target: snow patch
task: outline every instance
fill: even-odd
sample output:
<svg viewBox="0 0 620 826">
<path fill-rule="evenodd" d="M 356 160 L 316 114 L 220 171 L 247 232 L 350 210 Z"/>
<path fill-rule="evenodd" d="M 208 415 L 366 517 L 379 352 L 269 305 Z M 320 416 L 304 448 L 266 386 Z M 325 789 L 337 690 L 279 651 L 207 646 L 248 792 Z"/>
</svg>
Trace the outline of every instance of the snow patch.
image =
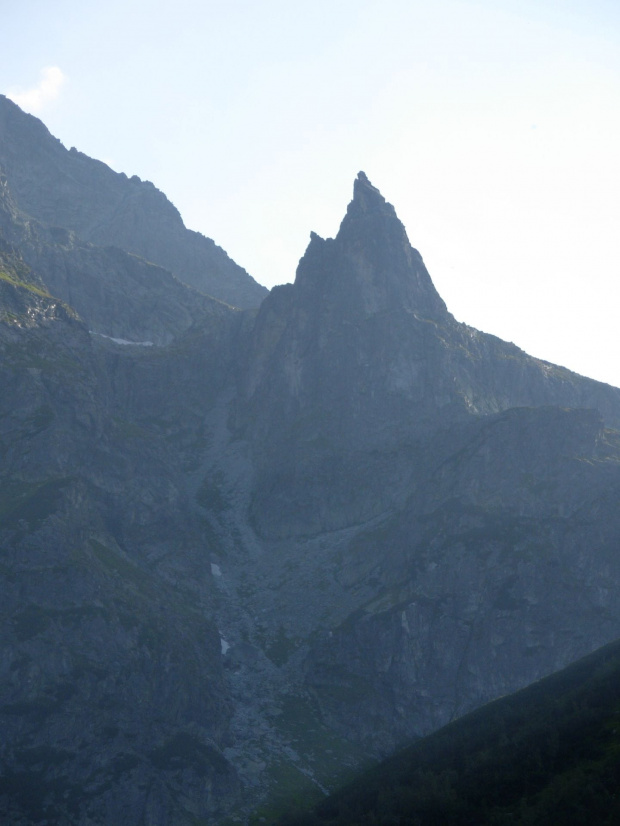
<svg viewBox="0 0 620 826">
<path fill-rule="evenodd" d="M 401 625 L 404 631 L 409 635 L 411 634 L 406 610 L 403 610 L 401 614 Z"/>
<path fill-rule="evenodd" d="M 132 341 L 114 337 L 92 331 L 89 331 L 91 334 L 100 336 L 120 345 L 126 345 L 143 346 L 147 347 L 154 346 L 153 341 Z"/>
</svg>

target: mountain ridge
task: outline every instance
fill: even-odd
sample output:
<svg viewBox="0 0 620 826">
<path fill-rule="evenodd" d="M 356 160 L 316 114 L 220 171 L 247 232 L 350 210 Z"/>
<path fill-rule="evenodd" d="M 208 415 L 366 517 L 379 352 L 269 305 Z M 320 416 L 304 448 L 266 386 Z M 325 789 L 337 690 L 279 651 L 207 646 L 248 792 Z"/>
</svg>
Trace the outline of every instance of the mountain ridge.
<svg viewBox="0 0 620 826">
<path fill-rule="evenodd" d="M 257 308 L 237 309 L 186 287 L 172 273 L 122 249 L 93 244 L 73 229 L 30 215 L 11 172 L 22 167 L 35 185 L 26 141 L 21 159 L 8 165 L 0 195 L 0 342 L 0 576 L 4 595 L 0 619 L 8 634 L 0 663 L 1 809 L 24 826 L 46 817 L 60 823 L 188 824 L 247 818 L 257 802 L 334 788 L 340 776 L 502 694 L 514 691 L 620 635 L 619 590 L 620 390 L 576 375 L 453 320 L 393 209 L 362 172 L 336 238 L 312 237 L 293 284 L 274 288 Z M 96 213 L 98 195 L 86 186 L 82 212 Z M 47 170 L 40 181 L 44 190 L 57 172 Z M 40 154 L 50 146 L 42 132 Z"/>
<path fill-rule="evenodd" d="M 152 183 L 112 171 L 106 164 L 92 159 L 74 148 L 67 150 L 36 117 L 23 113 L 11 100 L 0 94 L 0 166 L 11 180 L 12 193 L 20 208 L 44 225 L 58 225 L 74 231 L 85 241 L 100 246 L 118 246 L 168 270 L 193 287 L 226 303 L 240 307 L 256 307 L 268 291 L 253 279 L 210 239 L 186 228 L 177 209 Z"/>
</svg>

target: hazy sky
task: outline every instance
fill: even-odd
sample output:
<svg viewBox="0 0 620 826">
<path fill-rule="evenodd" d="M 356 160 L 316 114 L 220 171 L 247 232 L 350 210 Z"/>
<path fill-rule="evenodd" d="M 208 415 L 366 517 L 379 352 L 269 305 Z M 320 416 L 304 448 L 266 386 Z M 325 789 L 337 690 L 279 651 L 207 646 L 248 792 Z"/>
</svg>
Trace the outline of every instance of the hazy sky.
<svg viewBox="0 0 620 826">
<path fill-rule="evenodd" d="M 0 65 L 0 90 L 41 119 L 67 147 L 74 146 L 122 171 L 153 181 L 177 205 L 187 225 L 210 236 L 259 281 L 269 286 L 291 280 L 312 230 L 333 237 L 351 197 L 354 177 L 362 169 L 395 207 L 450 310 L 460 320 L 518 344 L 532 354 L 620 386 L 620 251 L 620 2 L 616 0 L 381 0 L 227 0 L 176 0 L 175 4 L 140 0 L 109 0 L 104 5 L 62 0 L 4 0 L 2 12 L 3 47 Z"/>
</svg>

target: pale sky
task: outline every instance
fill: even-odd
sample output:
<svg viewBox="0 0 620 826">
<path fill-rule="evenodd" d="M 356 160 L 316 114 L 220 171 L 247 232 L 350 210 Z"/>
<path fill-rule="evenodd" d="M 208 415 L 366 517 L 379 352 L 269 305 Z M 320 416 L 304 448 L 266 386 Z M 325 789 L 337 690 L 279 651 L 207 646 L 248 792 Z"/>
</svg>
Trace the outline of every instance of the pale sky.
<svg viewBox="0 0 620 826">
<path fill-rule="evenodd" d="M 449 309 L 461 321 L 514 342 L 531 354 L 620 386 L 620 251 L 620 2 L 616 0 L 333 0 L 177 1 L 115 0 L 97 4 L 65 0 L 1 0 L 3 44 L 0 90 L 44 121 L 54 136 L 121 171 L 152 181 L 176 204 L 188 226 L 210 236 L 265 286 L 292 280 L 312 230 L 333 237 L 350 199 L 354 177 L 362 169 L 395 207 Z"/>
</svg>

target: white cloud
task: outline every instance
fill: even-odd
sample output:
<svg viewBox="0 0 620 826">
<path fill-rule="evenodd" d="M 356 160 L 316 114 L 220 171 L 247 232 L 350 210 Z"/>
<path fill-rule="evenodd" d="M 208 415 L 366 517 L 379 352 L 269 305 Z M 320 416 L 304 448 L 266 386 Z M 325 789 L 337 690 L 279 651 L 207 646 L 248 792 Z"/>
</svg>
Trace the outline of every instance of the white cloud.
<svg viewBox="0 0 620 826">
<path fill-rule="evenodd" d="M 59 67 L 55 66 L 51 66 L 41 69 L 41 77 L 38 85 L 30 89 L 22 91 L 18 90 L 9 92 L 8 97 L 23 109 L 32 113 L 36 113 L 44 109 L 46 105 L 57 99 L 66 80 L 65 76 Z"/>
</svg>

